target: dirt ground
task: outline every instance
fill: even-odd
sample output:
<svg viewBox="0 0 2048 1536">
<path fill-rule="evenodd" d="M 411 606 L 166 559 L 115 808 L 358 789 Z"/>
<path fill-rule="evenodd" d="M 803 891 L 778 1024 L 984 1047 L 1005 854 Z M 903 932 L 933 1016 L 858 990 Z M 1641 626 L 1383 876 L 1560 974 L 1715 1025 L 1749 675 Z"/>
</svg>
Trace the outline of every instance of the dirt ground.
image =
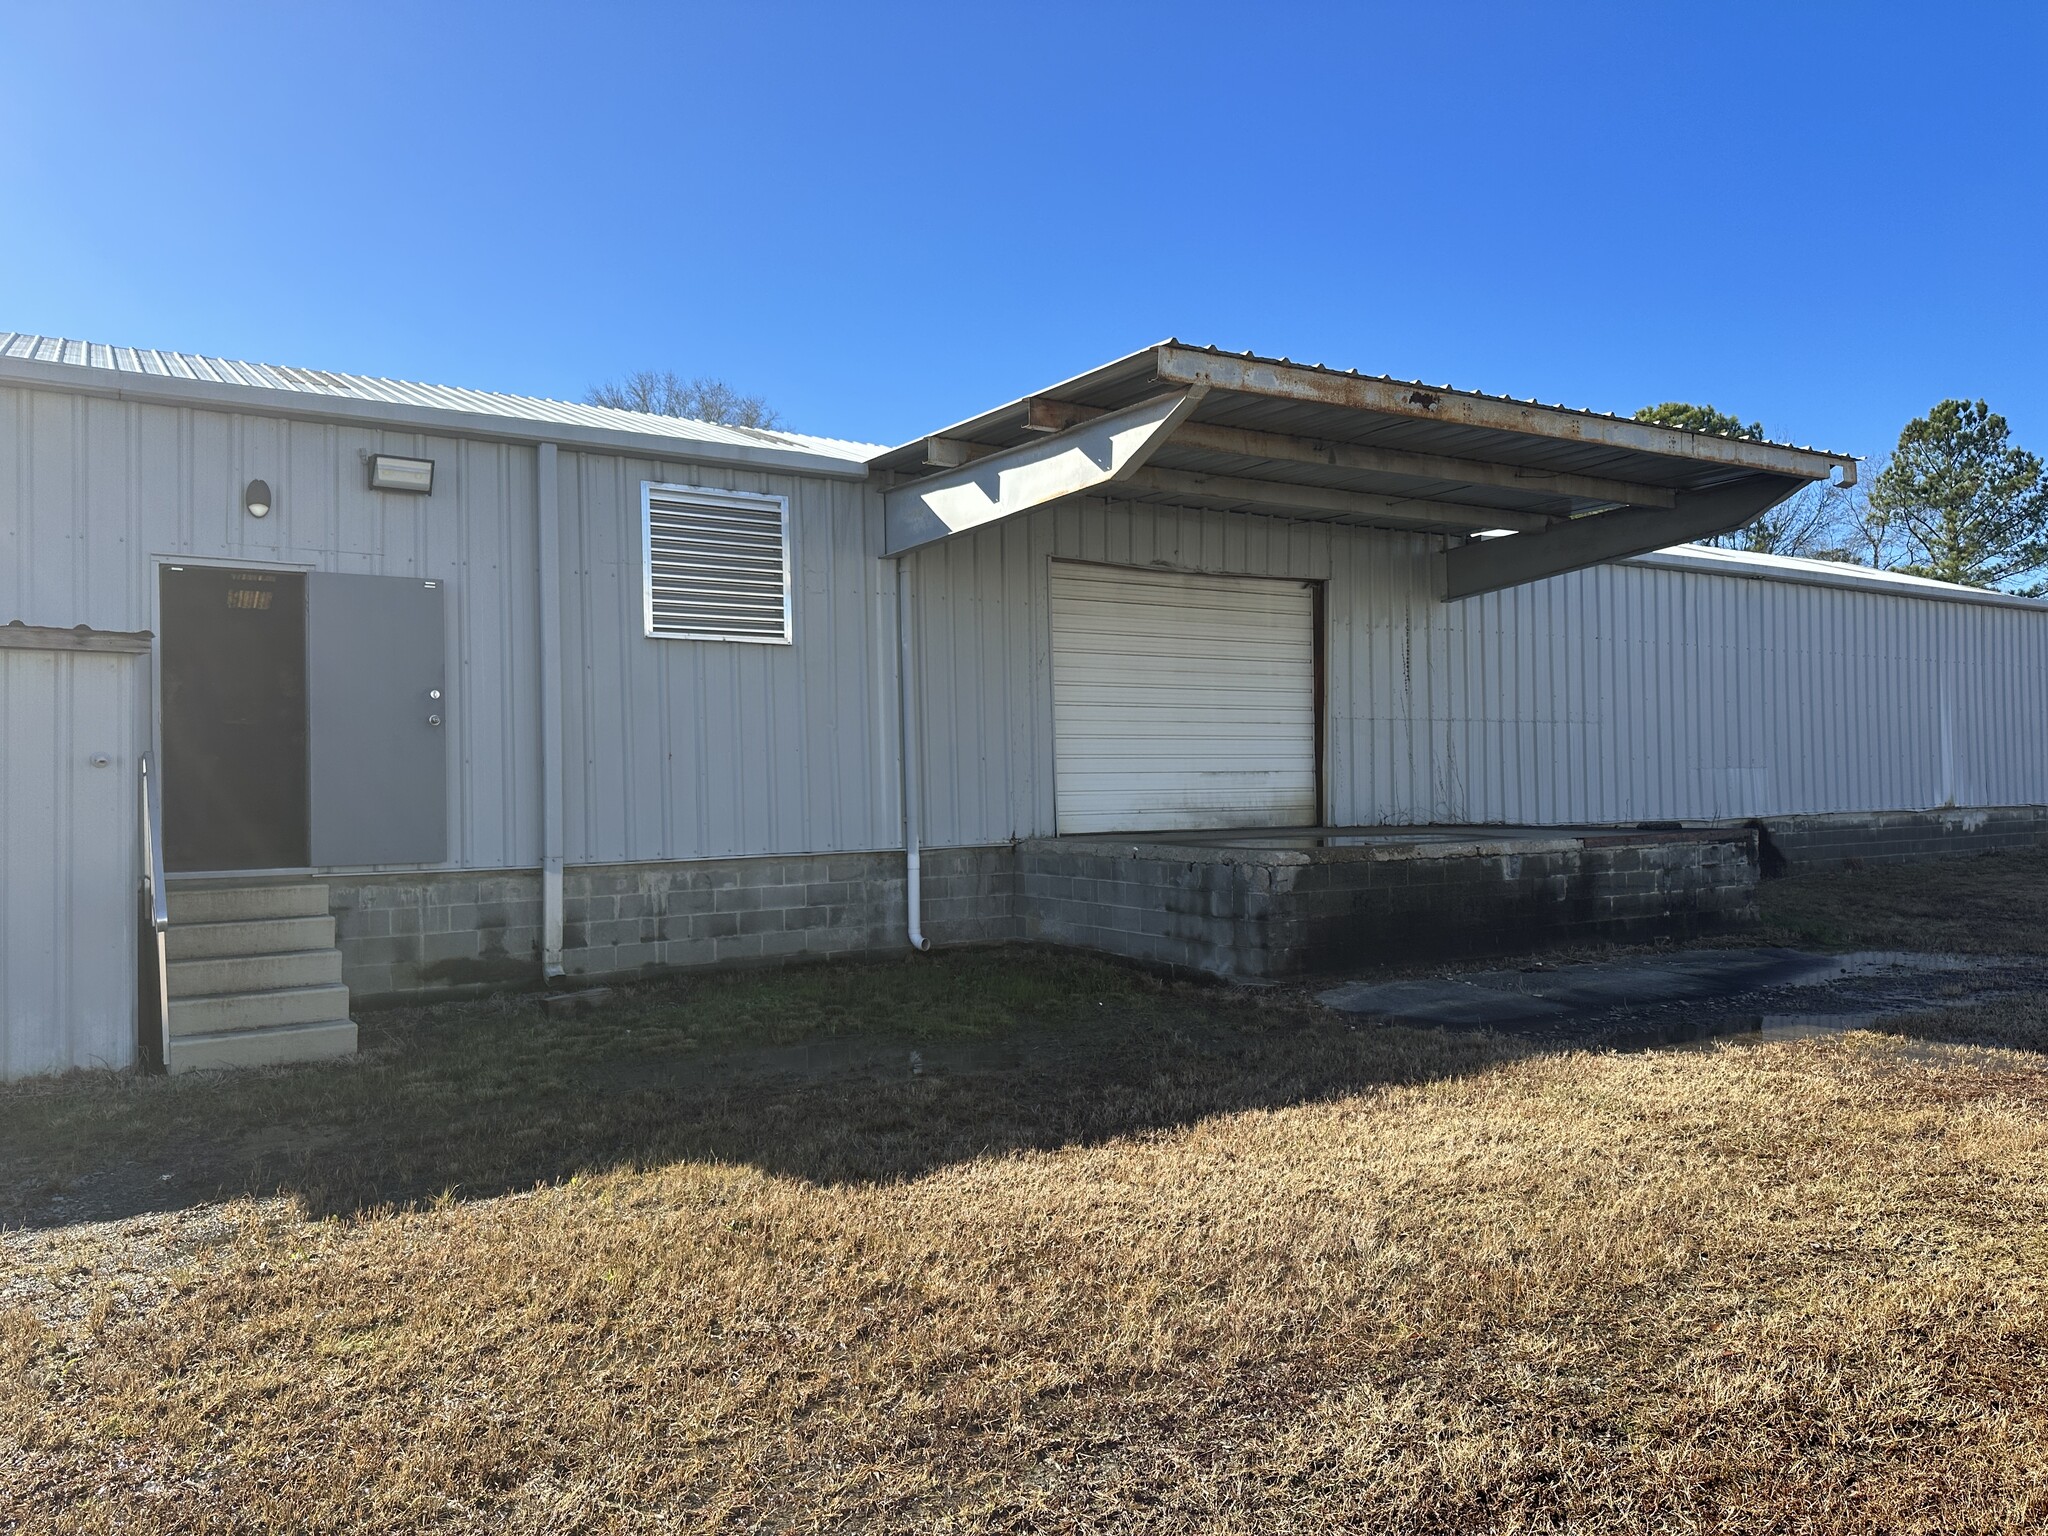
<svg viewBox="0 0 2048 1536">
<path fill-rule="evenodd" d="M 1163 981 L 1075 956 L 1006 951 L 674 982 L 625 992 L 600 1013 L 556 1023 L 523 998 L 372 1015 L 356 1062 L 204 1079 L 73 1078 L 0 1090 L 0 1531 L 271 1530 L 2016 1531 L 2048 1526 L 2048 1000 L 2022 988 L 1807 1041 L 1616 1051 L 1563 1040 L 1357 1025 L 1291 988 L 1261 992 Z M 2048 955 L 2048 857 L 2007 856 L 1771 882 L 1765 943 Z"/>
</svg>

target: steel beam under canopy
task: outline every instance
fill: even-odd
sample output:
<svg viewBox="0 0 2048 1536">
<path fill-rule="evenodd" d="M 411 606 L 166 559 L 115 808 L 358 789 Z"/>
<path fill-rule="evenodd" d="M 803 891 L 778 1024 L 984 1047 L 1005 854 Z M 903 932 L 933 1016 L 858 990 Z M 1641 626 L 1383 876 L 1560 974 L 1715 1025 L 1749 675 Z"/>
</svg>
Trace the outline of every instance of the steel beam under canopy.
<svg viewBox="0 0 2048 1536">
<path fill-rule="evenodd" d="M 1447 602 L 1734 531 L 1750 522 L 1809 482 L 1804 476 L 1753 475 L 1724 486 L 1679 494 L 1674 509 L 1627 508 L 1568 519 L 1543 530 L 1469 542 L 1441 554 L 1442 595 Z"/>
<path fill-rule="evenodd" d="M 1139 470 L 1206 393 L 1206 386 L 1195 386 L 1082 422 L 1067 429 L 885 492 L 886 554 L 893 556 L 1056 500 L 1116 483 Z"/>
</svg>

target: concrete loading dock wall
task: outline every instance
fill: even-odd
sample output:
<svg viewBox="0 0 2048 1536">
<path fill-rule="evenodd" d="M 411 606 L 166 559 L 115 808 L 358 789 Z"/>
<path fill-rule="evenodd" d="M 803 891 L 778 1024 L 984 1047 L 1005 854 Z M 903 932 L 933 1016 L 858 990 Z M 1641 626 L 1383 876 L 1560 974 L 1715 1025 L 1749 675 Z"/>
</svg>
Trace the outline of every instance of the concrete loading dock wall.
<svg viewBox="0 0 2048 1536">
<path fill-rule="evenodd" d="M 1568 944 L 1627 943 L 1741 930 L 1755 922 L 1758 869 L 1754 833 L 1475 833 L 1464 835 L 1340 839 L 1350 846 L 1246 848 L 1092 839 L 1040 840 L 1019 846 L 1019 886 L 1025 936 L 1216 975 L 1276 978 L 1417 960 L 1511 953 Z"/>
<path fill-rule="evenodd" d="M 1486 955 L 1556 943 L 1624 942 L 1737 928 L 1755 917 L 1755 834 L 1738 830 L 1676 834 L 1598 833 L 1392 837 L 1314 854 L 1284 849 L 1189 847 L 1104 838 L 1034 840 L 989 848 L 927 850 L 924 875 L 925 926 L 938 945 L 1035 941 L 1101 950 L 1152 964 L 1219 975 L 1275 976 L 1374 964 L 1415 955 Z M 691 968 L 902 952 L 903 862 L 897 853 L 572 868 L 566 882 L 565 972 L 572 977 L 623 981 Z M 328 882 L 344 975 L 359 1006 L 540 985 L 538 873 L 518 872 L 479 878 L 456 875 L 335 877 Z"/>
<path fill-rule="evenodd" d="M 1301 851 L 1079 838 L 924 851 L 924 924 L 938 945 L 1032 941 L 1087 947 L 1178 968 L 1224 975 L 1275 976 L 1437 955 L 1482 956 L 1557 944 L 1624 942 L 1735 930 L 1752 922 L 1762 864 L 1755 830 L 1742 825 L 1647 833 L 1623 828 L 1525 832 L 1483 828 L 1380 836 L 1376 852 L 1337 850 L 1318 860 Z M 619 981 L 684 968 L 902 952 L 903 855 L 890 852 L 582 867 L 568 870 L 564 968 L 570 976 Z M 359 1003 L 413 1001 L 540 984 L 538 872 L 338 876 L 328 880 L 346 981 Z M 1791 872 L 2048 846 L 2048 809 L 2021 809 L 1766 819 L 1762 829 Z"/>
<path fill-rule="evenodd" d="M 1787 871 L 1829 869 L 1868 863 L 1906 862 L 1924 858 L 2034 849 L 2048 846 L 2048 807 L 2024 806 L 1850 815 L 1828 815 L 1764 818 L 1761 824 L 1774 851 L 1786 861 Z"/>
</svg>

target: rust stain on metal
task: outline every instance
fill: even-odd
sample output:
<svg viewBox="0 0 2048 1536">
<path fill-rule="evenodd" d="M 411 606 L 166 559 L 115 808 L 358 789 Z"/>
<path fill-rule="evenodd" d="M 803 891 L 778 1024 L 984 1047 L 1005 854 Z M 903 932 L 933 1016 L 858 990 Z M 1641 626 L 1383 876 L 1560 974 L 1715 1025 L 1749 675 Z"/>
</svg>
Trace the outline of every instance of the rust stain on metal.
<svg viewBox="0 0 2048 1536">
<path fill-rule="evenodd" d="M 1843 457 L 1774 444 L 1722 438 L 1618 418 L 1384 380 L 1240 359 L 1167 344 L 1156 351 L 1156 378 L 1165 383 L 1206 383 L 1223 390 L 1513 432 L 1685 459 L 1728 468 L 1794 476 L 1810 480 L 1826 478 Z"/>
<path fill-rule="evenodd" d="M 1107 413 L 1103 408 L 1063 401 L 1041 396 L 1028 398 L 1025 402 L 1025 419 L 1022 424 L 1025 431 L 1050 433 L 1064 430 Z"/>
</svg>

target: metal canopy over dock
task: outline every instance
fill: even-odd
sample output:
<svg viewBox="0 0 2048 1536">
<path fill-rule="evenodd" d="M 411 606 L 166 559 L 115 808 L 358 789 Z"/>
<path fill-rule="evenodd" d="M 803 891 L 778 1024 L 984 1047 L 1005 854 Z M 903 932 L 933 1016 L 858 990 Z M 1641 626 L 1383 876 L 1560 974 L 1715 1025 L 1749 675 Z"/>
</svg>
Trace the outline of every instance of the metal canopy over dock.
<svg viewBox="0 0 2048 1536">
<path fill-rule="evenodd" d="M 1731 531 L 1812 481 L 1856 478 L 1852 456 L 1673 428 L 1601 414 L 1167 342 L 870 459 L 885 488 L 890 553 L 896 554 L 1071 495 L 1083 494 L 1450 535 L 1443 557 L 1442 595 L 1458 598 Z"/>
</svg>

